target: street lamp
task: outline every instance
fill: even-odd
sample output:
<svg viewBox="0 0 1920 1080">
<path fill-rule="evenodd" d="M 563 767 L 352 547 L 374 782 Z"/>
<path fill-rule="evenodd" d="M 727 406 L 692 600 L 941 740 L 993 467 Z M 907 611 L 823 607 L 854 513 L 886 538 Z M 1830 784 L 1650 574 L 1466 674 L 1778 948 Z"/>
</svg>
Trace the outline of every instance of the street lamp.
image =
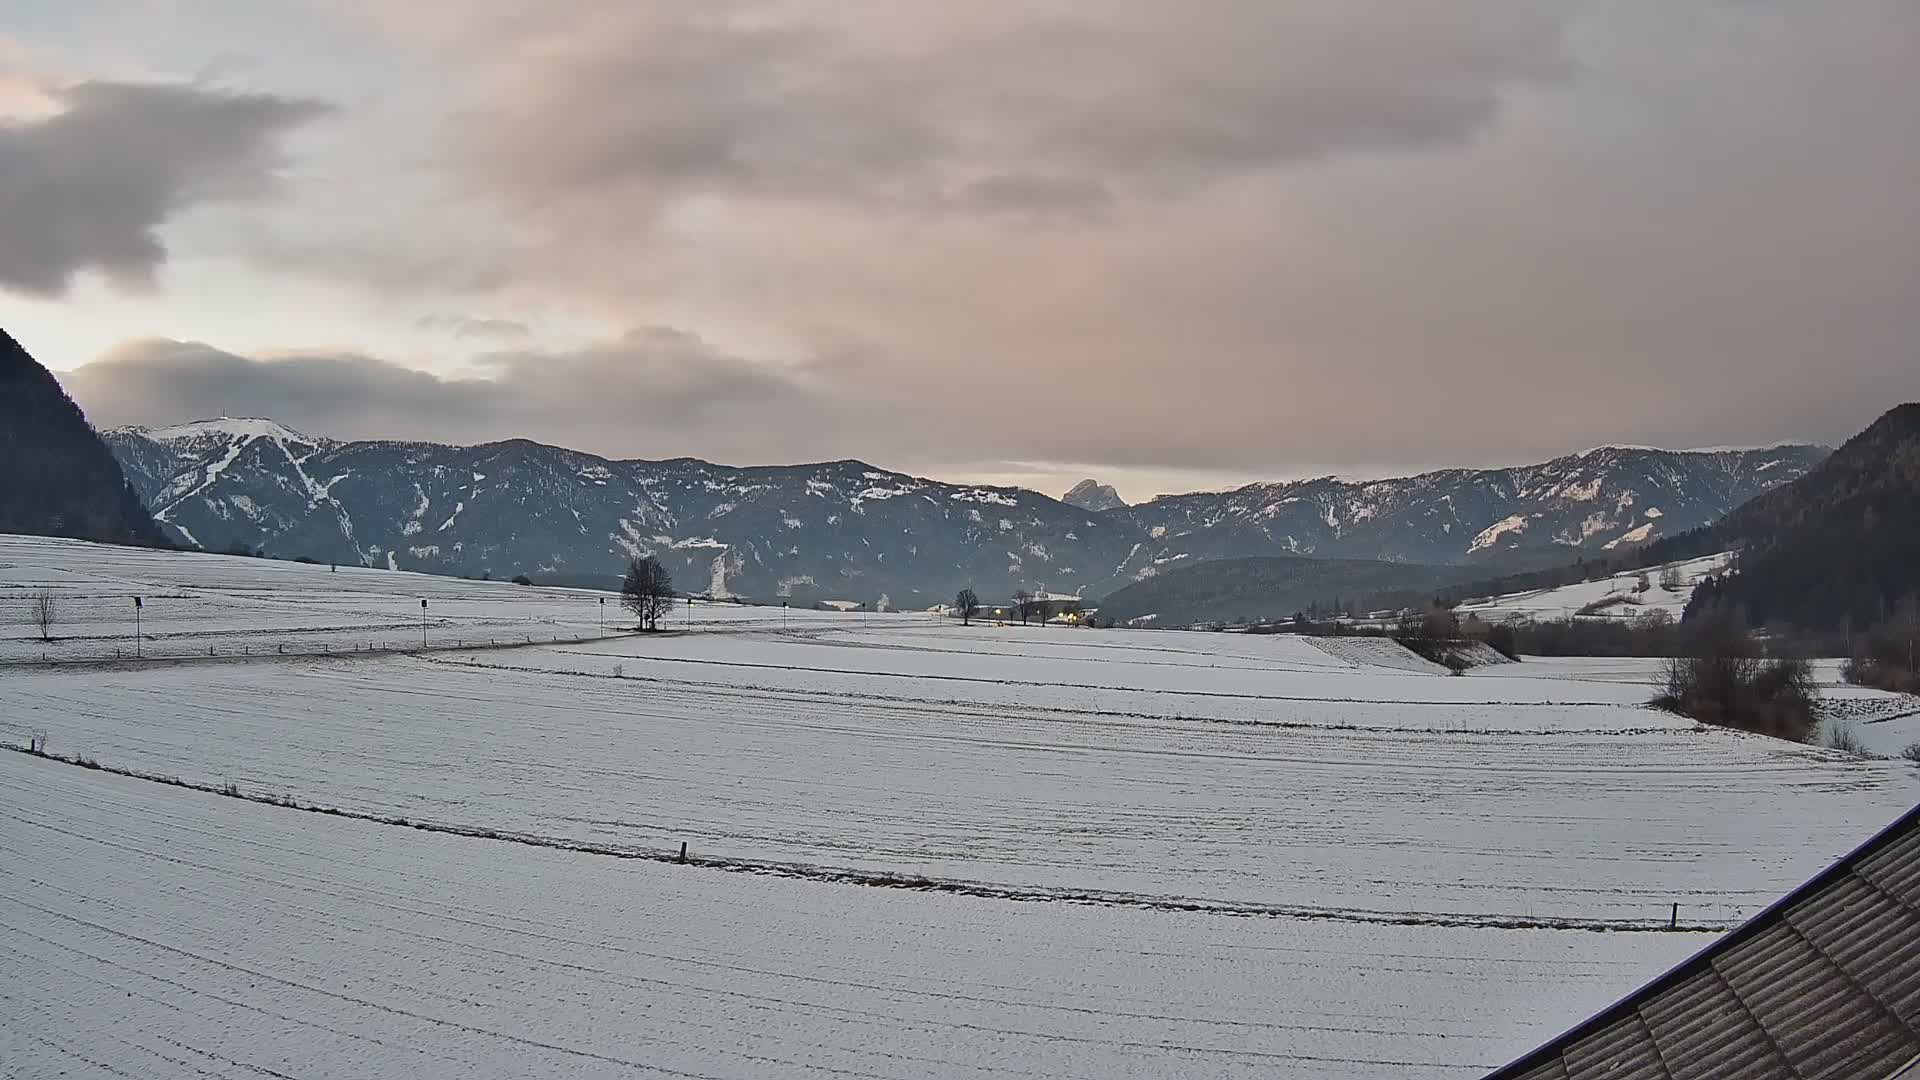
<svg viewBox="0 0 1920 1080">
<path fill-rule="evenodd" d="M 141 614 L 143 606 L 142 597 L 135 595 L 133 599 L 136 623 L 135 646 L 137 659 L 141 657 L 142 644 L 141 623 Z"/>
<path fill-rule="evenodd" d="M 599 598 L 599 632 L 601 636 L 605 636 L 605 597 Z"/>
<path fill-rule="evenodd" d="M 420 603 L 422 614 L 422 646 L 424 650 L 428 645 L 428 631 L 427 614 L 428 602 L 426 598 L 421 598 Z"/>
</svg>

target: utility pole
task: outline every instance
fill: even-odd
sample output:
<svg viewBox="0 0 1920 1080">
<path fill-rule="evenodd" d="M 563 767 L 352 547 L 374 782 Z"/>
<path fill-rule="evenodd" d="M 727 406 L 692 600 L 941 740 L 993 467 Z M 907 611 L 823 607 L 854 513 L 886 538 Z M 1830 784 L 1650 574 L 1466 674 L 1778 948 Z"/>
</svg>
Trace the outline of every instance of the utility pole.
<svg viewBox="0 0 1920 1080">
<path fill-rule="evenodd" d="M 598 604 L 599 618 L 599 632 L 601 636 L 605 636 L 605 598 L 601 597 Z"/>
<path fill-rule="evenodd" d="M 135 645 L 136 651 L 136 659 L 141 658 L 142 650 L 141 617 L 143 605 L 142 597 L 135 595 L 133 599 L 136 623 Z"/>
<path fill-rule="evenodd" d="M 428 602 L 426 598 L 422 598 L 420 602 L 422 613 L 422 646 L 424 650 L 428 645 L 428 633 L 427 614 Z"/>
</svg>

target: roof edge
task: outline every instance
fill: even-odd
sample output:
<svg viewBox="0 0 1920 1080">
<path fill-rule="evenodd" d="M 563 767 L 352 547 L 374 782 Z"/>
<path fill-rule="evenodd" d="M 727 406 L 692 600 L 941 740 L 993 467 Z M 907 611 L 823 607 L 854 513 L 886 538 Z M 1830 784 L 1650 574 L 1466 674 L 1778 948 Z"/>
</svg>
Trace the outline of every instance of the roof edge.
<svg viewBox="0 0 1920 1080">
<path fill-rule="evenodd" d="M 1851 871 L 1853 866 L 1907 831 L 1920 826 L 1920 805 L 1916 805 L 1807 881 L 1781 897 L 1730 932 L 1601 1011 L 1552 1038 L 1524 1056 L 1486 1075 L 1482 1080 L 1513 1080 L 1559 1057 L 1570 1044 L 1628 1015 L 1644 1000 L 1696 973 L 1716 956 L 1759 934 L 1792 906 L 1817 893 Z"/>
</svg>

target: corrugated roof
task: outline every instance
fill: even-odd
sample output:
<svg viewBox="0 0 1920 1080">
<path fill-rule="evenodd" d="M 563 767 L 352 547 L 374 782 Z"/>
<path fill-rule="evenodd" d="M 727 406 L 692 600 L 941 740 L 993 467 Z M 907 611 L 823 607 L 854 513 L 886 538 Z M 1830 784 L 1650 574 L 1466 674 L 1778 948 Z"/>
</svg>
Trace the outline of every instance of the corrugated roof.
<svg viewBox="0 0 1920 1080">
<path fill-rule="evenodd" d="M 1726 1076 L 1752 1080 L 1881 1080 L 1913 1074 L 1920 1055 L 1920 806 L 1859 848 L 1722 939 L 1622 1001 L 1525 1057 L 1489 1075 L 1488 1080 L 1684 1080 Z"/>
</svg>

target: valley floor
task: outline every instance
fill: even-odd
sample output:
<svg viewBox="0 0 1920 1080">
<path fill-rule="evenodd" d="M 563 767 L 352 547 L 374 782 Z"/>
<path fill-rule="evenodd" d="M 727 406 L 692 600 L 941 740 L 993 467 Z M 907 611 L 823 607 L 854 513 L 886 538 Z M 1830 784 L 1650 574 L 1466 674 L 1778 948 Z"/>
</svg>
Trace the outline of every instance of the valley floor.
<svg viewBox="0 0 1920 1080">
<path fill-rule="evenodd" d="M 1296 638 L 953 625 L 921 615 L 863 616 L 697 605 L 686 632 L 411 655 L 309 655 L 98 663 L 99 641 L 16 646 L 0 669 L 0 741 L 198 786 L 184 787 L 0 751 L 0 1062 L 20 1076 L 1049 1076 L 1470 1076 L 1514 1056 L 1680 960 L 1920 801 L 1920 772 L 1907 765 L 1699 728 L 1648 710 L 1644 661 L 1528 662 L 1453 679 L 1401 658 Z M 418 602 L 500 626 L 541 621 L 595 639 L 597 597 L 366 571 L 343 570 L 0 539 L 0 605 L 59 581 L 70 604 L 133 584 L 173 599 L 169 625 L 229 639 Z"/>
</svg>

